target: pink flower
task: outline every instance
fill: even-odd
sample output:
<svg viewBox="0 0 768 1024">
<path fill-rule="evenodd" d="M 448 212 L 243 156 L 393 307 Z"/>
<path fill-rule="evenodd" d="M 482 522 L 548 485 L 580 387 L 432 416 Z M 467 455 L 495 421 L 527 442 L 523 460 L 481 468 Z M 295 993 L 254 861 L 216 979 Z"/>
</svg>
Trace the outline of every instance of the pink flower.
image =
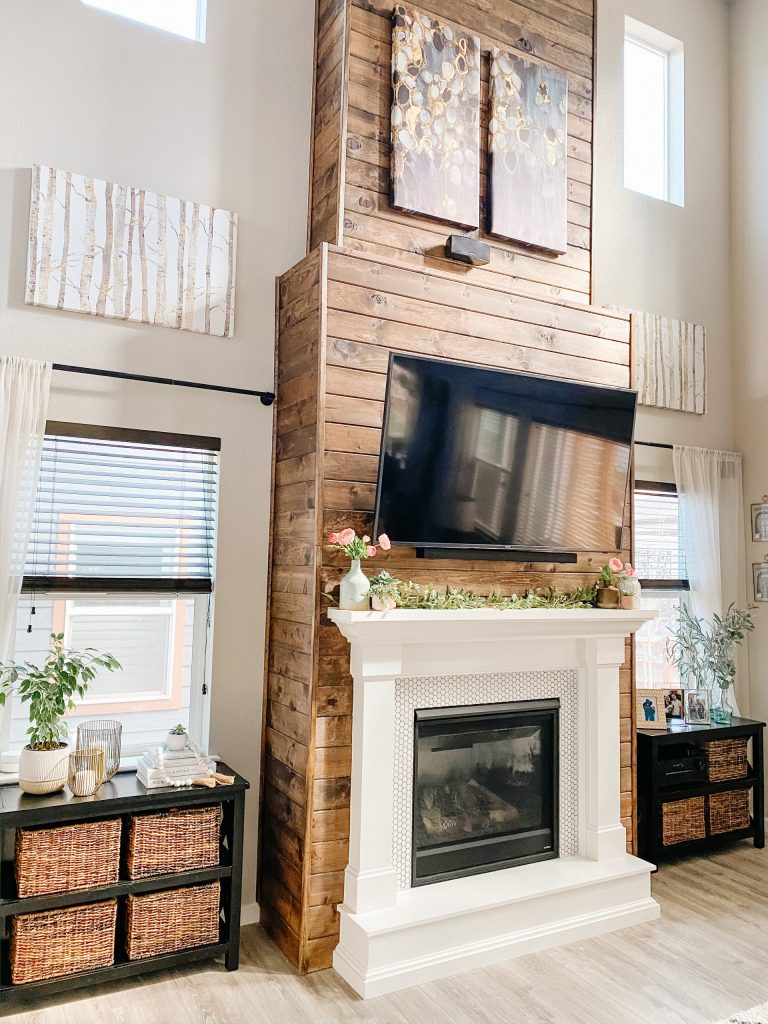
<svg viewBox="0 0 768 1024">
<path fill-rule="evenodd" d="M 339 541 L 339 535 L 335 532 L 331 532 L 328 536 L 328 542 L 332 544 L 337 544 Z"/>
<path fill-rule="evenodd" d="M 389 551 L 391 548 L 391 542 L 387 534 L 383 534 L 379 536 L 378 541 L 379 544 L 384 551 Z"/>
<path fill-rule="evenodd" d="M 619 558 L 615 557 L 608 560 L 608 566 L 611 571 L 615 573 L 621 572 L 623 568 L 623 563 Z"/>
<path fill-rule="evenodd" d="M 624 567 L 624 571 L 627 577 L 633 577 L 636 575 L 635 570 L 628 562 Z"/>
<path fill-rule="evenodd" d="M 366 535 L 365 534 L 362 538 L 363 542 L 367 545 L 370 541 L 370 537 Z"/>
<path fill-rule="evenodd" d="M 377 551 L 376 547 L 372 545 L 367 545 L 367 556 L 372 558 L 376 555 Z"/>
<path fill-rule="evenodd" d="M 356 536 L 355 531 L 350 528 L 346 528 L 339 533 L 337 542 L 343 546 L 348 545 Z"/>
</svg>

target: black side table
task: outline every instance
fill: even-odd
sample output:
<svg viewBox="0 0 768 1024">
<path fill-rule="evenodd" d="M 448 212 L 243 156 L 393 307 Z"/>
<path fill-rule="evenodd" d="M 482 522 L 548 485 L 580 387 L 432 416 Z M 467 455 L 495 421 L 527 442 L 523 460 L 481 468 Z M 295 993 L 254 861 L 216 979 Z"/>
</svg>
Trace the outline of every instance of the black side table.
<svg viewBox="0 0 768 1024">
<path fill-rule="evenodd" d="M 640 857 L 657 864 L 665 859 L 713 850 L 738 840 L 752 838 L 756 847 L 763 848 L 765 844 L 764 799 L 763 722 L 734 717 L 730 726 L 680 725 L 661 730 L 638 729 L 637 734 L 638 851 Z M 710 782 L 707 764 L 707 742 L 745 737 L 749 742 L 747 774 L 743 777 Z M 704 816 L 701 837 L 679 842 L 664 841 L 665 804 L 704 797 Z M 717 794 L 727 794 L 737 791 L 751 791 L 751 812 L 748 826 L 726 831 L 712 831 L 709 811 L 711 798 Z"/>
<path fill-rule="evenodd" d="M 235 777 L 234 784 L 210 789 L 204 787 L 145 789 L 132 772 L 119 774 L 101 787 L 94 797 L 74 798 L 68 789 L 49 796 L 27 796 L 16 786 L 0 787 L 0 999 L 0 1004 L 31 997 L 46 995 L 177 966 L 199 960 L 223 956 L 227 970 L 238 969 L 245 793 L 250 784 L 221 762 L 217 771 Z M 50 979 L 12 986 L 10 972 L 11 919 L 17 914 L 49 910 L 116 898 L 122 903 L 121 897 L 218 880 L 221 884 L 221 916 L 218 943 L 138 960 L 127 960 L 119 934 L 116 938 L 116 954 L 113 966 Z M 84 890 L 19 898 L 16 889 L 13 860 L 15 831 L 18 827 L 52 826 L 166 810 L 220 804 L 223 812 L 219 864 L 208 868 L 130 880 L 121 855 L 120 880 L 115 884 Z"/>
</svg>

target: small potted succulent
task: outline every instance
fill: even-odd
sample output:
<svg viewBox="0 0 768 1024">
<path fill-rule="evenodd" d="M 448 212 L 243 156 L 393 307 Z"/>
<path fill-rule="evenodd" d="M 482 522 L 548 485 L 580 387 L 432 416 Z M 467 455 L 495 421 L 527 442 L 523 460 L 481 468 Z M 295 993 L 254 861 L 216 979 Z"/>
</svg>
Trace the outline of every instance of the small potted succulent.
<svg viewBox="0 0 768 1024">
<path fill-rule="evenodd" d="M 392 577 L 386 570 L 383 570 L 370 580 L 370 597 L 373 610 L 382 611 L 391 610 L 397 607 L 399 593 L 400 581 Z"/>
<path fill-rule="evenodd" d="M 168 749 L 174 751 L 181 751 L 189 744 L 189 737 L 187 731 L 183 725 L 179 723 L 167 733 L 165 744 Z"/>
<path fill-rule="evenodd" d="M 364 611 L 369 610 L 370 606 L 369 592 L 370 588 L 368 577 L 361 571 L 360 560 L 375 557 L 378 549 L 372 544 L 369 536 L 359 537 L 353 529 L 347 528 L 337 533 L 333 532 L 329 534 L 328 541 L 331 546 L 342 551 L 351 561 L 349 572 L 342 578 L 340 585 L 339 608 L 343 610 Z M 382 534 L 378 539 L 379 546 L 385 551 L 390 550 L 391 544 L 386 534 Z"/>
<path fill-rule="evenodd" d="M 90 647 L 81 653 L 64 647 L 64 634 L 52 633 L 50 651 L 42 667 L 28 663 L 0 662 L 0 706 L 4 705 L 9 694 L 15 693 L 21 701 L 29 704 L 30 727 L 26 730 L 30 740 L 21 753 L 19 763 L 19 786 L 24 792 L 37 795 L 55 792 L 63 788 L 67 778 L 69 749 L 67 744 L 68 726 L 63 720 L 66 713 L 75 709 L 75 697 L 83 698 L 99 667 L 114 672 L 122 667 L 111 654 L 100 654 Z"/>
</svg>

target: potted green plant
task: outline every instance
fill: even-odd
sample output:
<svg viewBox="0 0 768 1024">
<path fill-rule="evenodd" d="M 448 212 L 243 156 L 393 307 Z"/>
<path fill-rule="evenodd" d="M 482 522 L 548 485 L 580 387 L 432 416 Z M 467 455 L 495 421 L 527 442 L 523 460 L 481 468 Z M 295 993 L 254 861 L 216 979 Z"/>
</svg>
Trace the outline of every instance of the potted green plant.
<svg viewBox="0 0 768 1024">
<path fill-rule="evenodd" d="M 53 793 L 62 788 L 67 779 L 68 729 L 64 715 L 75 708 L 75 696 L 83 698 L 100 667 L 112 672 L 122 667 L 111 654 L 100 654 L 90 647 L 81 652 L 64 647 L 64 634 L 52 633 L 50 650 L 42 667 L 29 663 L 0 662 L 0 706 L 4 705 L 9 694 L 15 693 L 21 701 L 29 704 L 30 726 L 27 730 L 29 741 L 21 753 L 19 764 L 19 786 L 25 792 L 35 794 Z"/>
<path fill-rule="evenodd" d="M 187 731 L 183 725 L 179 723 L 167 733 L 165 745 L 169 749 L 175 751 L 183 750 L 187 745 L 189 741 L 189 737 Z"/>
<path fill-rule="evenodd" d="M 392 577 L 385 569 L 369 580 L 371 603 L 372 609 L 380 611 L 391 610 L 397 607 L 399 594 L 400 581 Z"/>
<path fill-rule="evenodd" d="M 606 564 L 601 567 L 597 583 L 596 602 L 598 608 L 619 608 L 621 604 L 620 582 L 625 568 L 622 560 L 617 557 L 612 557 Z"/>
<path fill-rule="evenodd" d="M 736 674 L 735 649 L 755 627 L 750 608 L 738 608 L 732 603 L 722 617 L 714 613 L 711 622 L 696 616 L 685 607 L 681 607 L 677 625 L 670 628 L 666 654 L 680 672 L 681 682 L 688 687 L 712 689 L 712 720 L 718 724 L 730 724 L 733 712 L 728 695 Z"/>
</svg>

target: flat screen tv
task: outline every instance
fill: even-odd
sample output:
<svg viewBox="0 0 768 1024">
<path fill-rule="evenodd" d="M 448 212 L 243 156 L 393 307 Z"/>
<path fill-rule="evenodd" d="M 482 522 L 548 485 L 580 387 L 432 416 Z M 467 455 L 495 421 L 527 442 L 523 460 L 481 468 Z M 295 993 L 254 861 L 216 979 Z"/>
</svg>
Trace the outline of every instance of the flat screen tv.
<svg viewBox="0 0 768 1024">
<path fill-rule="evenodd" d="M 425 549 L 481 549 L 546 554 L 616 551 L 620 549 L 637 397 L 634 391 L 391 353 L 390 359 L 378 477 L 375 532 L 389 534 L 392 543 Z"/>
</svg>

